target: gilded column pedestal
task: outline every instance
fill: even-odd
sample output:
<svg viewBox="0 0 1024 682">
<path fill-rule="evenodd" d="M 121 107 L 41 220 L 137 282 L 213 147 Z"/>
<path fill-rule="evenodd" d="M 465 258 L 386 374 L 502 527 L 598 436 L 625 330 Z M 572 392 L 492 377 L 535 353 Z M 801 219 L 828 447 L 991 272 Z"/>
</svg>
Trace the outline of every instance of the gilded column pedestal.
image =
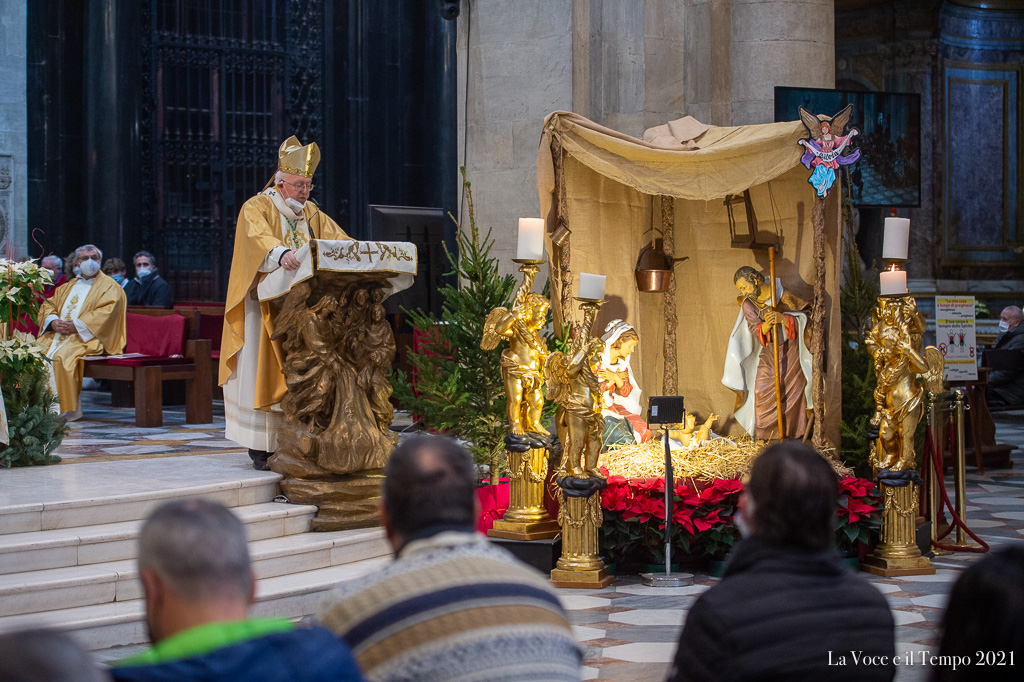
<svg viewBox="0 0 1024 682">
<path fill-rule="evenodd" d="M 598 553 L 598 532 L 603 520 L 599 491 L 608 484 L 603 478 L 574 478 L 566 477 L 559 480 L 560 498 L 559 523 L 562 529 L 562 554 L 551 574 L 551 581 L 556 587 L 577 588 L 602 588 L 611 584 L 614 580 Z"/>
<path fill-rule="evenodd" d="M 560 532 L 558 523 L 550 518 L 544 503 L 544 487 L 548 466 L 548 456 L 545 440 L 531 434 L 524 436 L 506 436 L 506 447 L 510 486 L 510 499 L 508 508 L 501 520 L 496 520 L 488 536 L 516 540 L 533 540 L 553 538 Z"/>
<path fill-rule="evenodd" d="M 862 565 L 863 570 L 877 575 L 888 576 L 919 575 L 934 574 L 935 570 L 928 558 L 923 556 L 916 542 L 916 519 L 918 515 L 918 483 L 912 483 L 899 487 L 887 485 L 881 481 L 881 489 L 885 506 L 882 517 L 880 541 L 872 554 L 866 557 Z"/>
</svg>

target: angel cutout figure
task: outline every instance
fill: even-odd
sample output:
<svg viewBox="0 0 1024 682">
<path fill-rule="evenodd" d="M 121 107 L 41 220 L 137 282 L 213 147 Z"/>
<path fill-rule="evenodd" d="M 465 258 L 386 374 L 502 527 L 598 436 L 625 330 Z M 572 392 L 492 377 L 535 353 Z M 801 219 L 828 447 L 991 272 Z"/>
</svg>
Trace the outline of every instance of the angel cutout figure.
<svg viewBox="0 0 1024 682">
<path fill-rule="evenodd" d="M 545 325 L 549 302 L 542 294 L 530 293 L 538 268 L 534 267 L 524 268 L 524 280 L 515 296 L 511 311 L 502 306 L 492 310 L 485 321 L 481 344 L 482 350 L 494 350 L 503 339 L 508 339 L 509 347 L 502 352 L 500 371 L 505 387 L 507 399 L 507 414 L 511 434 L 520 436 L 531 432 L 546 438 L 550 434 L 540 422 L 544 403 L 543 384 L 543 367 L 549 351 L 539 332 Z"/>
<path fill-rule="evenodd" d="M 639 342 L 639 337 L 633 326 L 619 318 L 606 324 L 604 336 L 600 337 L 604 345 L 599 366 L 596 370 L 603 400 L 602 415 L 604 420 L 603 435 L 603 450 L 615 445 L 647 442 L 652 438 L 652 432 L 642 416 L 641 390 L 634 375 L 631 365 L 632 354 Z"/>
<path fill-rule="evenodd" d="M 809 180 L 819 197 L 825 198 L 836 180 L 836 171 L 840 165 L 850 165 L 860 158 L 860 149 L 854 150 L 845 156 L 841 154 L 852 138 L 860 133 L 855 127 L 845 136 L 841 135 L 847 125 L 852 112 L 852 104 L 848 106 L 831 118 L 820 118 L 799 107 L 800 118 L 810 135 L 809 139 L 802 139 L 798 142 L 806 149 L 800 160 L 805 167 L 813 171 Z"/>
</svg>

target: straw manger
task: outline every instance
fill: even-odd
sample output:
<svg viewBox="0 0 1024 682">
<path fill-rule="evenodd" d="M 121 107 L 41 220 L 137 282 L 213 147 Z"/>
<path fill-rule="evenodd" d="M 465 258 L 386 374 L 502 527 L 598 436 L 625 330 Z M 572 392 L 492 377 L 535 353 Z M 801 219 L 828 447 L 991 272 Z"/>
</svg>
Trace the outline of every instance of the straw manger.
<svg viewBox="0 0 1024 682">
<path fill-rule="evenodd" d="M 705 480 L 742 478 L 748 474 L 753 462 L 770 442 L 746 438 L 741 439 L 715 438 L 700 443 L 691 449 L 678 449 L 671 452 L 673 474 L 677 480 L 687 478 Z M 628 478 L 656 478 L 664 475 L 664 444 L 661 438 L 656 437 L 644 443 L 613 446 L 600 455 L 599 464 L 605 466 L 611 475 L 618 475 Z M 830 451 L 822 454 L 839 475 L 849 475 L 850 470 L 836 460 Z"/>
</svg>

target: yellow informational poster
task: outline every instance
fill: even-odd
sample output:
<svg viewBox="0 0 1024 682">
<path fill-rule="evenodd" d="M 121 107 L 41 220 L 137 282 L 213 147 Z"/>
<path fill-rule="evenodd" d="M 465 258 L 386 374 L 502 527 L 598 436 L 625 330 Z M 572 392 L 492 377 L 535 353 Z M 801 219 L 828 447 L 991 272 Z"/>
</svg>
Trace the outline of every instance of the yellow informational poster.
<svg viewBox="0 0 1024 682">
<path fill-rule="evenodd" d="M 976 381 L 978 377 L 977 363 L 975 309 L 975 300 L 973 296 L 961 296 L 959 297 L 936 297 L 936 345 L 943 354 L 945 361 L 944 380 L 951 382 Z"/>
</svg>

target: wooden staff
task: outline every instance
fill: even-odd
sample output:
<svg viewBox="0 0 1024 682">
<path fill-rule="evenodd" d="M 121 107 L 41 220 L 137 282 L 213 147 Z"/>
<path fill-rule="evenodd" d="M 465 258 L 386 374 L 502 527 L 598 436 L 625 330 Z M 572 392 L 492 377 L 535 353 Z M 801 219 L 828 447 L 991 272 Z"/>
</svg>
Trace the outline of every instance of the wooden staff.
<svg viewBox="0 0 1024 682">
<path fill-rule="evenodd" d="M 785 427 L 782 400 L 780 366 L 779 330 L 777 324 L 772 326 L 772 338 L 774 362 L 774 374 L 778 423 L 778 432 L 780 441 L 784 440 Z M 775 256 L 775 246 L 770 246 L 768 250 L 770 278 L 770 298 L 772 309 L 776 311 L 778 305 L 776 283 Z"/>
</svg>

